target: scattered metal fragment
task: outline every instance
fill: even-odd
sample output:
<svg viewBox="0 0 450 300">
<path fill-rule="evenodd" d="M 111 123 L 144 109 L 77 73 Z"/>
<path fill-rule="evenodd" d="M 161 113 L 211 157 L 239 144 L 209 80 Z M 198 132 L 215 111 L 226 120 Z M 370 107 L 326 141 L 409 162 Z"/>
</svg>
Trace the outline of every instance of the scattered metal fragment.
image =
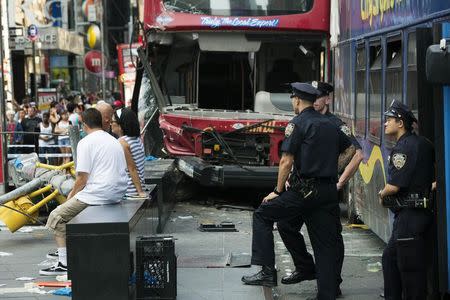
<svg viewBox="0 0 450 300">
<path fill-rule="evenodd" d="M 235 228 L 235 224 L 231 222 L 221 222 L 220 224 L 216 224 L 207 222 L 203 223 L 200 223 L 199 230 L 205 232 L 235 232 L 239 231 Z"/>
</svg>

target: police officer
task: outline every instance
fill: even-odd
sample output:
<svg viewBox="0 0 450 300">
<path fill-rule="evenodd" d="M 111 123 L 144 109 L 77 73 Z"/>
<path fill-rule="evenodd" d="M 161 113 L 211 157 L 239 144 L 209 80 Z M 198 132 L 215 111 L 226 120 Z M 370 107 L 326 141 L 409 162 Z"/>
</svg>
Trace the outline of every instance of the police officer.
<svg viewBox="0 0 450 300">
<path fill-rule="evenodd" d="M 299 217 L 291 220 L 281 220 L 277 225 L 279 233 L 286 247 L 293 259 L 296 270 L 289 275 L 282 278 L 281 282 L 284 284 L 294 284 L 306 280 L 311 280 L 315 279 L 315 266 L 312 256 L 307 250 L 304 238 L 300 231 L 304 223 L 303 218 Z M 353 146 L 348 148 L 341 156 L 349 156 L 349 159 L 344 159 L 347 163 L 345 169 L 339 178 L 336 189 L 340 190 L 345 184 L 355 173 L 363 157 L 361 147 L 349 128 L 343 121 L 331 113 L 328 108 L 330 101 L 330 94 L 334 90 L 333 86 L 327 83 L 314 81 L 310 84 L 319 90 L 319 94 L 317 100 L 313 103 L 314 109 L 331 120 L 333 124 L 349 137 Z M 340 287 L 342 280 L 341 274 L 344 257 L 344 245 L 342 235 L 342 225 L 340 219 L 339 212 L 336 212 L 336 224 L 338 229 L 337 238 L 337 245 L 336 268 L 337 276 L 336 297 L 342 294 Z"/>
<path fill-rule="evenodd" d="M 335 263 L 337 249 L 337 234 L 336 217 L 338 203 L 337 199 L 336 180 L 338 156 L 351 145 L 349 140 L 330 120 L 314 110 L 313 104 L 319 92 L 308 83 L 292 83 L 292 105 L 297 116 L 287 125 L 282 149 L 277 185 L 272 193 L 265 197 L 259 208 L 253 214 L 252 265 L 262 265 L 262 270 L 254 275 L 244 276 L 241 280 L 246 284 L 272 286 L 277 285 L 277 276 L 275 268 L 275 257 L 272 231 L 274 222 L 301 217 L 306 223 L 315 255 L 318 285 L 318 299 L 335 299 L 336 280 Z M 292 188 L 284 192 L 285 183 L 293 165 L 299 182 L 304 183 L 308 182 L 307 189 L 302 192 Z"/>
<path fill-rule="evenodd" d="M 427 290 L 426 269 L 426 250 L 425 235 L 432 221 L 432 213 L 426 208 L 391 208 L 395 215 L 391 237 L 383 253 L 382 261 L 383 269 L 385 298 L 390 300 L 405 299 L 426 299 Z M 412 124 L 417 121 L 413 114 L 406 105 L 394 100 L 386 113 L 385 134 L 394 137 L 397 141 L 389 156 L 388 177 L 387 184 L 379 193 L 380 203 L 383 204 L 387 196 L 407 197 L 412 193 L 418 193 L 425 196 L 430 192 L 434 176 L 434 150 L 432 144 L 424 138 L 412 133 Z"/>
</svg>

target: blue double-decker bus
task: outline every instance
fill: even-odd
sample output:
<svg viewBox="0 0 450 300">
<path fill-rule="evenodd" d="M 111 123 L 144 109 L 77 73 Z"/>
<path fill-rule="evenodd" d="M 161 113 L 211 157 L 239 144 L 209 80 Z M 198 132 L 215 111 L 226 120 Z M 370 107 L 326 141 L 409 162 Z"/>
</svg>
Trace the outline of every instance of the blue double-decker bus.
<svg viewBox="0 0 450 300">
<path fill-rule="evenodd" d="M 332 33 L 334 83 L 336 88 L 333 110 L 349 124 L 353 124 L 353 131 L 363 147 L 364 160 L 345 194 L 348 200 L 350 217 L 360 219 L 385 241 L 389 239 L 392 226 L 392 217 L 387 209 L 378 204 L 377 193 L 386 183 L 388 156 L 394 144 L 393 140 L 384 135 L 384 122 L 383 113 L 394 98 L 402 101 L 411 107 L 419 121 L 416 131 L 434 142 L 436 149 L 437 179 L 438 187 L 434 209 L 436 216 L 436 230 L 431 234 L 430 243 L 434 243 L 434 263 L 436 267 L 434 274 L 438 279 L 440 293 L 446 293 L 450 290 L 449 273 L 450 193 L 446 193 L 446 187 L 450 187 L 450 88 L 428 82 L 426 74 L 426 55 L 428 47 L 433 44 L 438 44 L 441 38 L 450 36 L 450 1 L 436 0 L 349 0 L 347 1 L 335 1 L 332 6 L 331 34 Z"/>
</svg>

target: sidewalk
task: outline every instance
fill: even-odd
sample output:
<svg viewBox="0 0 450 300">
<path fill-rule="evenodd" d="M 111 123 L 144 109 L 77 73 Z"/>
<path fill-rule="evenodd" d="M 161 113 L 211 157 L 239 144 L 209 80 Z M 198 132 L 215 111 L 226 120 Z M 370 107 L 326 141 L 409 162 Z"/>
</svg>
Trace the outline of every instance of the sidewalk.
<svg viewBox="0 0 450 300">
<path fill-rule="evenodd" d="M 206 206 L 200 202 L 184 202 L 177 204 L 165 229 L 165 233 L 176 238 L 175 246 L 178 259 L 178 300 L 185 300 L 260 300 L 277 299 L 281 300 L 304 299 L 315 296 L 316 290 L 316 282 L 312 281 L 294 285 L 280 285 L 273 289 L 242 285 L 241 280 L 242 275 L 255 273 L 257 268 L 234 268 L 226 265 L 230 260 L 230 254 L 238 258 L 238 264 L 248 264 L 251 247 L 251 234 L 252 212 L 232 209 L 217 209 L 213 206 Z M 0 252 L 12 253 L 12 256 L 0 256 L 0 285 L 7 284 L 0 287 L 0 299 L 71 299 L 67 297 L 33 294 L 24 291 L 15 293 L 1 294 L 5 289 L 23 288 L 25 282 L 54 281 L 54 277 L 39 277 L 40 263 L 52 263 L 45 258 L 48 251 L 55 247 L 51 234 L 42 227 L 29 227 L 32 231 L 11 233 L 4 227 L 0 227 Z M 345 228 L 344 233 L 346 252 L 343 275 L 344 281 L 342 288 L 344 299 L 362 299 L 366 300 L 377 299 L 383 285 L 381 271 L 371 273 L 367 271 L 367 263 L 381 262 L 383 243 L 368 230 Z M 293 265 L 276 231 L 274 231 L 277 257 L 278 279 L 293 270 Z M 199 222 L 208 221 L 218 224 L 223 221 L 233 222 L 239 232 L 202 232 L 198 230 Z M 24 277 L 35 277 L 33 281 L 16 281 L 15 278 Z"/>
</svg>

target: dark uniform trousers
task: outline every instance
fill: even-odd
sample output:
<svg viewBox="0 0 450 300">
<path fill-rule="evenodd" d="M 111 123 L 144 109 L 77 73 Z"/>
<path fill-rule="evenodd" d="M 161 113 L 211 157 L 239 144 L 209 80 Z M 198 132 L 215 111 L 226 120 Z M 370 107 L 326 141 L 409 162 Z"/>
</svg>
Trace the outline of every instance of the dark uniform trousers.
<svg viewBox="0 0 450 300">
<path fill-rule="evenodd" d="M 427 291 L 427 266 L 426 235 L 432 222 L 432 213 L 425 209 L 406 208 L 396 213 L 394 221 L 392 235 L 383 253 L 382 261 L 384 278 L 385 300 L 421 300 L 426 299 Z"/>
<path fill-rule="evenodd" d="M 286 220 L 279 221 L 277 224 L 278 231 L 286 247 L 293 259 L 296 269 L 306 274 L 310 274 L 315 273 L 315 267 L 312 255 L 307 250 L 305 240 L 300 231 L 304 223 L 303 217 L 298 217 L 293 219 L 285 221 Z M 342 282 L 341 272 L 343 265 L 345 250 L 342 235 L 342 226 L 340 216 L 339 206 L 336 206 L 337 211 L 332 214 L 336 215 L 337 239 L 336 274 L 337 282 L 337 288 Z"/>
<path fill-rule="evenodd" d="M 292 191 L 286 191 L 278 197 L 266 203 L 262 203 L 258 209 L 254 212 L 253 221 L 252 262 L 253 265 L 261 265 L 274 266 L 275 260 L 273 233 L 273 223 L 285 220 L 290 220 L 294 218 L 301 217 L 306 224 L 315 256 L 318 293 L 318 299 L 322 300 L 335 299 L 336 285 L 336 275 L 337 233 L 336 214 L 338 210 L 336 184 L 329 182 L 330 183 L 321 182 L 316 185 L 317 196 L 306 199 L 300 199 L 299 195 Z"/>
</svg>

